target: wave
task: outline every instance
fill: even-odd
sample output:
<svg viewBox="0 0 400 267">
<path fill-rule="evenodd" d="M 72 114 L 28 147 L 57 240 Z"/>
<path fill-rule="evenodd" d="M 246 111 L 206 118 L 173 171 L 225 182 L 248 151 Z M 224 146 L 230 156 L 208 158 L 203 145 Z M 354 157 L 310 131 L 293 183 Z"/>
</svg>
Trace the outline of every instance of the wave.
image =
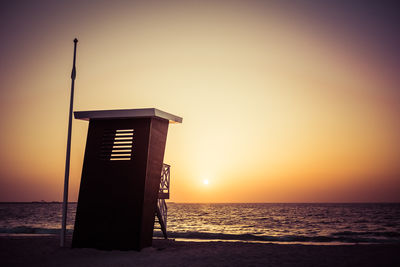
<svg viewBox="0 0 400 267">
<path fill-rule="evenodd" d="M 316 243 L 400 243 L 400 234 L 391 232 L 365 234 L 360 236 L 358 232 L 351 236 L 348 232 L 347 235 L 336 234 L 327 236 L 307 236 L 297 235 L 275 236 L 258 235 L 248 234 L 230 234 L 216 233 L 194 232 L 168 232 L 168 236 L 171 238 L 194 239 L 200 239 L 227 240 L 273 242 L 287 242 Z M 155 232 L 155 236 L 162 237 L 161 232 Z"/>
<path fill-rule="evenodd" d="M 0 228 L 0 233 L 5 234 L 59 234 L 60 230 L 61 229 L 47 228 L 38 228 L 26 226 L 17 226 L 19 227 L 7 228 Z M 67 229 L 67 233 L 70 234 L 72 234 L 73 230 L 71 229 Z"/>
<path fill-rule="evenodd" d="M 274 236 L 247 234 L 234 234 L 220 233 L 198 232 L 174 232 L 168 231 L 168 237 L 172 238 L 194 240 L 203 240 L 205 241 L 210 240 L 233 241 L 280 242 L 291 243 L 289 242 L 308 243 L 400 243 L 400 233 L 396 232 L 353 232 L 349 231 L 332 233 L 334 234 L 327 236 L 310 236 L 296 235 Z M 60 229 L 48 228 L 38 228 L 26 226 L 18 226 L 20 227 L 6 228 L 0 228 L 0 234 L 59 234 Z M 154 237 L 163 237 L 162 233 L 159 231 L 154 231 Z M 73 230 L 71 229 L 67 229 L 67 234 L 72 234 Z"/>
<path fill-rule="evenodd" d="M 400 233 L 398 232 L 386 231 L 388 232 L 359 232 L 347 231 L 343 231 L 345 232 L 340 232 L 334 233 L 331 235 L 338 236 L 370 236 L 387 237 L 400 237 Z"/>
</svg>

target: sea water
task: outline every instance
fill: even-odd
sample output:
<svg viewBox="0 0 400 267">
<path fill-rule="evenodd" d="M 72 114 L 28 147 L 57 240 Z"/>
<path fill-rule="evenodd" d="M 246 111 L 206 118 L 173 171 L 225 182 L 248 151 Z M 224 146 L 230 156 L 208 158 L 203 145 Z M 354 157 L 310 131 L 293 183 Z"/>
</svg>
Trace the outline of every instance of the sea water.
<svg viewBox="0 0 400 267">
<path fill-rule="evenodd" d="M 199 240 L 227 240 L 261 242 L 296 243 L 310 243 L 347 244 L 360 243 L 400 243 L 400 203 L 328 204 L 264 203 L 250 204 L 246 203 L 224 204 L 192 204 L 168 203 L 168 215 L 167 230 L 170 238 Z M 33 203 L 0 203 L 0 234 L 57 234 L 60 228 L 62 203 L 35 202 Z M 73 231 L 76 203 L 69 203 L 67 228 L 69 233 Z M 156 229 L 153 236 L 158 237 L 163 235 Z"/>
</svg>

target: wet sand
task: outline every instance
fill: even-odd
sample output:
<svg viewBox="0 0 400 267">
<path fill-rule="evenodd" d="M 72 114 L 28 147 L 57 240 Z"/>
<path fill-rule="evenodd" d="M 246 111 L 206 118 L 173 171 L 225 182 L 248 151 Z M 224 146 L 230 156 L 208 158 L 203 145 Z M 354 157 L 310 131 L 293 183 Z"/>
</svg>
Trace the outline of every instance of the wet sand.
<svg viewBox="0 0 400 267">
<path fill-rule="evenodd" d="M 0 236 L 0 266 L 12 266 L 125 266 L 400 266 L 400 244 L 378 245 L 291 245 L 234 242 L 188 242 L 168 240 L 154 240 L 153 247 L 147 248 L 140 252 L 132 251 L 103 251 L 92 249 L 82 249 L 60 248 L 58 236 Z"/>
</svg>

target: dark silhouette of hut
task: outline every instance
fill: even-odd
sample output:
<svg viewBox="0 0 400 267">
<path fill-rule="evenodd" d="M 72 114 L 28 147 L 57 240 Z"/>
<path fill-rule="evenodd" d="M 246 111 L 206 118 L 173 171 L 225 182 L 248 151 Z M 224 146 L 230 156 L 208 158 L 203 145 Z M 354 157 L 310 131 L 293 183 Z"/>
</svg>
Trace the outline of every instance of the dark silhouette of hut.
<svg viewBox="0 0 400 267">
<path fill-rule="evenodd" d="M 153 232 L 156 215 L 166 238 L 166 207 L 164 199 L 169 197 L 169 166 L 163 163 L 164 154 L 169 123 L 181 123 L 183 118 L 155 109 L 144 109 L 86 111 L 74 112 L 75 119 L 89 120 L 89 126 L 78 201 L 72 243 L 72 247 L 87 247 L 103 249 L 138 250 L 152 245 Z"/>
</svg>

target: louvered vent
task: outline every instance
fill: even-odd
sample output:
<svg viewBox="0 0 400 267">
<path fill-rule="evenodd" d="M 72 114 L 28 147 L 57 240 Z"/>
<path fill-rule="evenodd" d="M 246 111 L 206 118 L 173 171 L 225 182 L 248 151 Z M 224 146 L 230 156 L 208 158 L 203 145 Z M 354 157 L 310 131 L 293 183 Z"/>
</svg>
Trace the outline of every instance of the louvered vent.
<svg viewBox="0 0 400 267">
<path fill-rule="evenodd" d="M 100 156 L 101 160 L 132 160 L 133 143 L 134 129 L 120 129 L 114 130 L 108 129 L 104 131 L 101 147 Z"/>
</svg>

